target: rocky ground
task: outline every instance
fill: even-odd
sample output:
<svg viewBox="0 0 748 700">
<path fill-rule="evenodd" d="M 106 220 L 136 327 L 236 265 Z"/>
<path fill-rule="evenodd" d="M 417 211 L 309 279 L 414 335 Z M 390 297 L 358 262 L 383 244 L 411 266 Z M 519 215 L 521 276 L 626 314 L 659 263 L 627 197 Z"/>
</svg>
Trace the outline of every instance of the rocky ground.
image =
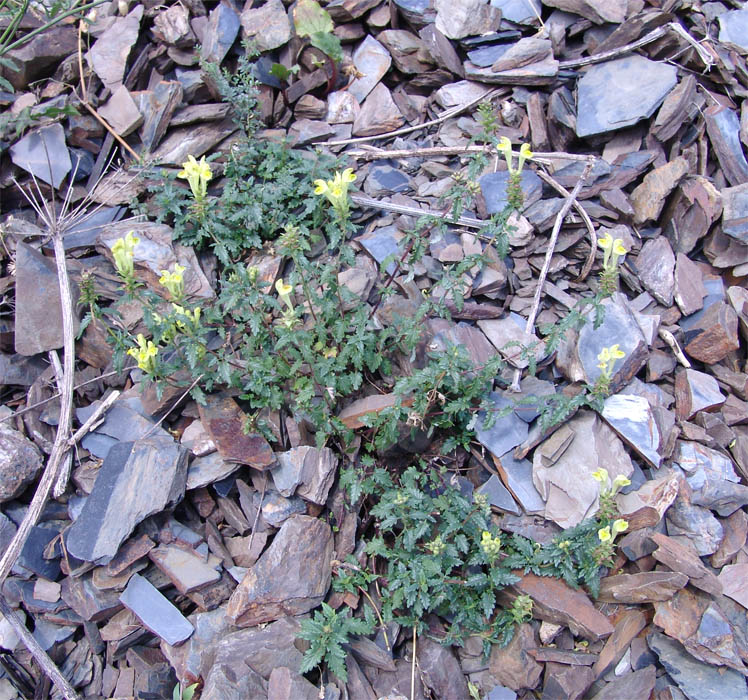
<svg viewBox="0 0 748 700">
<path fill-rule="evenodd" d="M 0 485 L 0 605 L 0 698 L 63 696 L 39 669 L 39 649 L 45 652 L 80 697 L 171 698 L 175 684 L 197 682 L 203 699 L 391 698 L 468 699 L 468 680 L 484 698 L 719 700 L 747 698 L 748 624 L 748 382 L 745 343 L 748 338 L 748 104 L 748 10 L 738 1 L 646 0 L 333 0 L 327 6 L 343 45 L 345 67 L 336 81 L 291 31 L 292 10 L 279 0 L 238 4 L 190 1 L 171 5 L 121 2 L 101 5 L 85 30 L 65 21 L 8 53 L 17 70 L 2 69 L 14 92 L 0 92 L 0 223 L 2 234 Z M 244 433 L 245 414 L 234 392 L 213 392 L 204 404 L 141 390 L 137 370 L 116 373 L 103 331 L 91 324 L 75 345 L 74 430 L 97 417 L 74 442 L 70 479 L 39 511 L 60 421 L 54 353 L 63 346 L 62 308 L 53 248 L 22 192 L 36 176 L 39 190 L 101 205 L 90 220 L 66 226 L 63 242 L 75 298 L 85 272 L 106 300 L 119 294 L 110 248 L 130 229 L 147 243 L 136 254 L 137 277 L 150 286 L 177 261 L 186 266 L 189 295 L 208 304 L 214 298 L 216 259 L 175 243 L 170 226 L 130 218 L 135 200 L 148 201 L 147 179 L 132 178 L 134 157 L 145 154 L 159 168 L 180 168 L 187 157 L 226 152 L 237 137 L 236 123 L 197 61 L 196 44 L 208 62 L 233 67 L 243 38 L 255 41 L 264 136 L 286 135 L 296 148 L 321 148 L 343 156 L 357 175 L 354 289 L 364 304 L 376 305 L 377 264 L 399 251 L 398 242 L 420 212 L 439 212 L 479 128 L 475 105 L 488 99 L 499 114 L 498 135 L 530 144 L 535 156 L 522 173 L 524 209 L 513 221 L 510 254 L 467 280 L 464 307 L 449 320 L 431 318 L 423 329 L 427 344 L 462 343 L 477 366 L 499 353 L 524 370 L 510 341 L 535 342 L 540 324 L 557 322 L 596 287 L 602 255 L 595 242 L 609 234 L 625 245 L 620 292 L 607 300 L 603 325 L 568 331 L 555 354 L 538 351 L 539 372 L 522 377 L 521 396 L 570 393 L 599 376 L 598 353 L 615 342 L 625 353 L 601 413 L 583 409 L 548 432 L 540 429 L 533 406 L 521 405 L 487 429 L 479 420 L 472 450 L 460 455 L 462 490 L 487 494 L 499 527 L 543 542 L 594 513 L 599 495 L 591 473 L 601 467 L 631 480 L 617 501 L 630 526 L 596 600 L 556 579 L 525 574 L 507 595 L 530 594 L 534 619 L 520 627 L 509 645 L 485 656 L 476 637 L 460 648 L 441 646 L 425 633 L 417 638 L 414 692 L 411 696 L 411 631 L 391 625 L 389 648 L 379 636 L 350 643 L 347 684 L 327 674 L 298 674 L 305 643 L 298 638 L 299 618 L 323 602 L 356 609 L 362 601 L 330 591 L 332 563 L 356 552 L 371 520 L 347 503 L 336 477 L 346 458 L 329 447 L 317 448 L 302 419 L 273 415 L 279 442 Z M 397 277 L 398 295 L 377 311 L 383 325 L 422 293 L 438 288 L 443 268 L 474 252 L 481 222 L 507 204 L 508 171 L 499 157 L 481 177 L 476 203 L 444 238 L 433 237 L 412 281 Z M 359 416 L 390 404 L 371 387 L 340 408 L 345 425 L 360 429 Z M 251 258 L 274 282 L 285 262 L 267 246 Z M 514 399 L 509 369 L 491 397 L 500 408 Z M 290 67 L 298 60 L 302 68 L 285 86 L 269 70 L 274 61 Z M 41 23 L 29 13 L 19 28 L 20 35 Z M 427 450 L 404 439 L 395 452 Z M 541 274 L 545 275 L 539 309 L 533 305 Z M 132 308 L 128 327 L 139 330 L 139 312 Z M 442 622 L 433 616 L 429 630 L 438 638 Z"/>
</svg>

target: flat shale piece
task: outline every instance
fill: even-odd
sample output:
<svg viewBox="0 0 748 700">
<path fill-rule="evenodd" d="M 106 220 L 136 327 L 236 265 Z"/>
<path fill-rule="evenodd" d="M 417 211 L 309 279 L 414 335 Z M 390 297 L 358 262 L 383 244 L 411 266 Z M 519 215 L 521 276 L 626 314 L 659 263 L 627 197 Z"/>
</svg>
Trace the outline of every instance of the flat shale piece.
<svg viewBox="0 0 748 700">
<path fill-rule="evenodd" d="M 579 15 L 597 24 L 612 23 L 617 24 L 622 23 L 626 16 L 626 7 L 615 0 L 547 0 L 543 3 L 548 6 L 557 8 L 561 10 Z"/>
<path fill-rule="evenodd" d="M 308 446 L 300 446 L 278 455 L 279 467 L 272 470 L 273 479 L 276 487 L 283 496 L 288 497 L 294 493 L 303 498 L 319 505 L 324 505 L 336 474 L 338 460 L 333 451 L 328 448 L 320 449 Z"/>
<path fill-rule="evenodd" d="M 745 158 L 739 136 L 740 125 L 738 116 L 736 111 L 722 105 L 712 105 L 704 111 L 704 116 L 710 141 L 726 178 L 730 185 L 735 186 L 748 182 L 748 162 Z"/>
<path fill-rule="evenodd" d="M 590 67 L 578 83 L 578 107 L 576 125 L 577 136 L 584 137 L 621 129 L 651 116 L 677 82 L 677 72 L 675 67 L 653 61 L 637 55 L 632 55 Z M 616 2 L 617 7 L 623 7 Z"/>
<path fill-rule="evenodd" d="M 739 47 L 745 51 L 748 50 L 748 8 L 721 13 L 718 18 L 720 26 L 719 41 L 725 43 L 733 44 Z"/>
<path fill-rule="evenodd" d="M 248 465 L 259 470 L 264 471 L 276 463 L 275 455 L 267 441 L 259 433 L 245 434 L 243 428 L 246 416 L 237 403 L 228 394 L 207 395 L 205 405 L 199 405 L 200 419 L 216 445 L 219 453 L 224 460 Z"/>
<path fill-rule="evenodd" d="M 371 36 L 367 36 L 355 50 L 352 57 L 353 63 L 361 77 L 357 77 L 348 87 L 348 91 L 360 104 L 364 100 L 390 68 L 392 59 L 386 48 L 378 41 Z"/>
<path fill-rule="evenodd" d="M 745 700 L 748 696 L 745 677 L 736 670 L 728 668 L 717 668 L 694 659 L 679 642 L 660 633 L 656 632 L 647 636 L 648 645 L 657 655 L 661 663 L 689 700 Z"/>
<path fill-rule="evenodd" d="M 717 408 L 725 402 L 725 397 L 721 392 L 717 380 L 710 375 L 691 369 L 680 369 L 676 374 L 675 386 L 676 410 L 677 417 L 681 420 L 688 420 L 700 411 L 709 411 Z"/>
<path fill-rule="evenodd" d="M 115 556 L 120 546 L 138 524 L 147 517 L 175 505 L 182 499 L 185 490 L 188 452 L 169 438 L 162 436 L 152 436 L 136 442 L 122 442 L 112 447 L 97 475 L 93 490 L 87 499 L 80 514 L 68 531 L 67 550 L 76 558 L 97 563 L 106 564 Z"/>
<path fill-rule="evenodd" d="M 605 401 L 602 417 L 618 434 L 622 439 L 630 445 L 649 463 L 656 468 L 660 466 L 667 441 L 668 435 L 661 432 L 660 425 L 652 407 L 645 397 L 619 394 L 608 397 Z"/>
<path fill-rule="evenodd" d="M 72 168 L 70 153 L 67 147 L 63 127 L 59 124 L 53 124 L 32 131 L 15 143 L 10 149 L 11 158 L 14 164 L 22 168 L 44 182 L 57 188 Z"/>
<path fill-rule="evenodd" d="M 667 600 L 671 599 L 676 593 L 687 585 L 689 579 L 685 574 L 668 571 L 653 571 L 634 574 L 619 574 L 602 579 L 597 600 L 603 602 L 634 604 L 648 603 Z"/>
<path fill-rule="evenodd" d="M 713 595 L 720 595 L 722 591 L 722 586 L 719 580 L 703 563 L 694 549 L 673 539 L 661 533 L 657 533 L 652 536 L 653 542 L 658 545 L 658 549 L 653 553 L 654 558 L 672 570 L 686 575 L 693 586 Z"/>
<path fill-rule="evenodd" d="M 149 557 L 160 570 L 173 582 L 175 586 L 183 595 L 220 580 L 220 573 L 200 556 L 174 545 L 162 545 L 149 552 Z"/>
<path fill-rule="evenodd" d="M 188 639 L 194 632 L 194 627 L 169 600 L 160 593 L 149 581 L 138 574 L 134 574 L 119 599 L 130 611 L 134 613 L 145 627 L 168 644 L 173 646 L 181 643 Z"/>
<path fill-rule="evenodd" d="M 685 352 L 693 358 L 710 365 L 718 362 L 723 359 L 731 352 L 739 348 L 738 329 L 738 315 L 731 306 L 723 302 L 716 302 L 707 308 L 700 316 L 695 324 L 689 326 L 685 332 L 684 339 L 685 343 L 684 348 Z"/>
<path fill-rule="evenodd" d="M 515 593 L 530 595 L 533 600 L 533 617 L 568 626 L 574 634 L 588 639 L 597 641 L 610 635 L 613 631 L 613 627 L 608 618 L 596 609 L 588 597 L 580 590 L 573 589 L 560 579 L 539 576 L 529 573 L 524 575 L 518 571 L 514 574 L 521 576 L 520 580 L 509 588 Z"/>
<path fill-rule="evenodd" d="M 324 598 L 330 586 L 333 545 L 332 533 L 328 524 L 316 518 L 304 515 L 297 515 L 286 520 L 270 546 L 246 575 L 229 600 L 227 614 L 234 624 L 241 627 L 252 626 L 280 618 L 285 615 L 298 615 L 317 607 Z"/>
<path fill-rule="evenodd" d="M 748 183 L 731 187 L 723 188 L 721 192 L 723 207 L 722 232 L 744 244 L 748 244 Z"/>
<path fill-rule="evenodd" d="M 131 49 L 137 40 L 139 33 L 140 23 L 144 10 L 142 5 L 138 5 L 125 17 L 117 18 L 113 24 L 103 33 L 98 38 L 86 56 L 94 71 L 102 81 L 106 87 L 113 91 L 121 86 L 124 77 L 127 60 Z"/>
</svg>

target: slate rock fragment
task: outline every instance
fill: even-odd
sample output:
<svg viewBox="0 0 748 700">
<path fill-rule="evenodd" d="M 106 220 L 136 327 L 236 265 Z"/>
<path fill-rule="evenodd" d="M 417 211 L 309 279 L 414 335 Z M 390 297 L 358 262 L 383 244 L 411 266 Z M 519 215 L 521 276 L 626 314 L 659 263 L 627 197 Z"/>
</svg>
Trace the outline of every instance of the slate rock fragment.
<svg viewBox="0 0 748 700">
<path fill-rule="evenodd" d="M 615 394 L 605 400 L 602 416 L 605 420 L 618 434 L 627 443 L 649 463 L 655 467 L 659 467 L 662 461 L 668 439 L 668 434 L 663 434 L 658 416 L 644 397 Z"/>
<path fill-rule="evenodd" d="M 744 9 L 739 9 L 721 13 L 718 18 L 720 28 L 719 37 L 719 41 L 725 43 L 733 44 L 739 47 L 744 51 L 748 51 L 748 10 Z"/>
<path fill-rule="evenodd" d="M 437 29 L 447 37 L 451 39 L 461 39 L 466 37 L 489 33 L 498 29 L 501 18 L 500 11 L 488 4 L 487 0 L 435 0 L 436 18 L 435 24 Z"/>
<path fill-rule="evenodd" d="M 268 51 L 279 48 L 288 42 L 291 37 L 291 26 L 288 14 L 281 0 L 270 0 L 260 7 L 254 8 L 250 5 L 246 6 L 241 15 L 242 35 L 244 39 L 250 39 L 254 41 L 259 51 Z"/>
<path fill-rule="evenodd" d="M 127 586 L 120 596 L 120 600 L 130 611 L 134 613 L 145 627 L 168 644 L 176 645 L 188 639 L 194 633 L 194 627 L 169 600 L 162 595 L 147 579 L 138 574 L 134 574 L 130 579 Z"/>
<path fill-rule="evenodd" d="M 740 124 L 736 111 L 720 104 L 715 104 L 703 111 L 709 137 L 713 148 L 725 177 L 731 186 L 737 186 L 748 182 L 748 162 L 745 157 L 739 137 Z"/>
<path fill-rule="evenodd" d="M 743 700 L 748 697 L 745 676 L 732 668 L 719 669 L 694 659 L 683 647 L 680 643 L 658 632 L 654 632 L 647 636 L 648 645 L 657 655 L 661 663 L 689 700 L 722 700 L 729 697 L 733 700 Z"/>
<path fill-rule="evenodd" d="M 285 521 L 273 542 L 247 574 L 229 600 L 227 613 L 234 624 L 241 627 L 252 626 L 280 618 L 285 615 L 298 615 L 314 608 L 323 600 L 330 585 L 333 544 L 332 533 L 328 524 L 310 516 L 298 515 Z"/>
<path fill-rule="evenodd" d="M 21 495 L 25 490 L 36 478 L 42 468 L 42 456 L 38 448 L 21 433 L 11 428 L 8 422 L 1 422 L 0 427 L 0 503 L 9 501 Z"/>
<path fill-rule="evenodd" d="M 716 302 L 707 307 L 699 317 L 697 322 L 691 324 L 685 329 L 684 348 L 685 352 L 693 358 L 710 365 L 723 360 L 731 351 L 739 349 L 738 328 L 738 316 L 734 309 L 729 305 L 723 302 Z"/>
<path fill-rule="evenodd" d="M 321 505 L 326 502 L 328 493 L 335 476 L 338 461 L 333 451 L 328 448 L 320 449 L 308 446 L 301 446 L 278 454 L 278 467 L 272 470 L 273 480 L 280 493 L 287 497 L 294 493 L 308 501 Z"/>
<path fill-rule="evenodd" d="M 578 82 L 578 105 L 576 125 L 577 136 L 584 137 L 624 128 L 651 116 L 677 82 L 677 73 L 675 67 L 653 61 L 638 55 L 633 55 L 591 66 Z M 622 11 L 623 7 L 613 0 L 611 4 Z"/>
<path fill-rule="evenodd" d="M 650 221 L 657 221 L 665 205 L 668 195 L 674 190 L 687 174 L 690 168 L 689 164 L 684 157 L 678 157 L 663 165 L 656 168 L 647 174 L 640 185 L 635 188 L 631 194 L 631 203 L 634 209 L 634 223 L 640 225 Z M 642 265 L 639 271 L 646 271 L 646 266 Z M 658 238 L 653 241 L 663 240 Z"/>
<path fill-rule="evenodd" d="M 723 206 L 722 221 L 722 232 L 744 244 L 748 244 L 748 182 L 737 186 L 722 188 L 721 193 Z"/>
<path fill-rule="evenodd" d="M 355 50 L 352 57 L 354 66 L 361 76 L 352 81 L 348 88 L 347 92 L 355 98 L 361 104 L 391 67 L 392 59 L 386 48 L 378 41 L 371 36 L 367 36 Z"/>
<path fill-rule="evenodd" d="M 507 190 L 509 182 L 509 172 L 505 170 L 486 174 L 480 177 L 479 181 L 486 206 L 486 212 L 490 215 L 502 212 L 508 203 Z M 530 169 L 523 169 L 520 177 L 520 181 L 524 199 L 524 206 L 528 207 L 540 199 L 542 192 L 542 180 Z"/>
<path fill-rule="evenodd" d="M 132 47 L 138 39 L 140 24 L 144 11 L 143 5 L 137 5 L 127 16 L 117 18 L 111 26 L 100 35 L 88 53 L 87 58 L 94 71 L 102 81 L 106 87 L 113 91 L 122 85 L 128 57 Z"/>
<path fill-rule="evenodd" d="M 676 593 L 687 585 L 689 579 L 685 574 L 669 571 L 650 571 L 631 574 L 619 574 L 605 577 L 601 580 L 600 591 L 597 599 L 602 602 L 633 604 L 651 603 L 657 601 L 670 600 Z"/>
<path fill-rule="evenodd" d="M 75 558 L 98 563 L 108 563 L 118 551 L 120 545 L 130 534 L 137 524 L 149 516 L 177 504 L 184 495 L 187 466 L 187 451 L 170 438 L 155 435 L 136 442 L 123 442 L 112 447 L 99 472 L 93 490 L 87 499 L 81 513 L 68 532 L 67 549 Z"/>
<path fill-rule="evenodd" d="M 11 146 L 10 151 L 11 158 L 14 164 L 30 173 L 38 179 L 57 189 L 72 168 L 71 156 L 66 143 L 63 127 L 57 122 L 31 131 Z"/>
</svg>

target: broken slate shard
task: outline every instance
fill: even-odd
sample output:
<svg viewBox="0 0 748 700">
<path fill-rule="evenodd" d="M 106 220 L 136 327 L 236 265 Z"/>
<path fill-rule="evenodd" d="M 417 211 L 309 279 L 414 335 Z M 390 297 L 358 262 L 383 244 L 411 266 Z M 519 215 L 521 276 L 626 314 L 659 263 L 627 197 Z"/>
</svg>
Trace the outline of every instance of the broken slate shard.
<svg viewBox="0 0 748 700">
<path fill-rule="evenodd" d="M 748 9 L 742 9 L 721 13 L 718 18 L 720 27 L 719 38 L 719 42 L 733 44 L 739 47 L 745 51 L 748 51 Z"/>
<path fill-rule="evenodd" d="M 42 458 L 39 449 L 21 433 L 11 428 L 8 423 L 0 423 L 0 503 L 9 501 L 21 495 L 25 490 L 35 479 L 42 467 Z M 5 516 L 1 516 L 0 521 L 5 520 Z"/>
<path fill-rule="evenodd" d="M 498 171 L 483 175 L 479 181 L 486 206 L 486 211 L 490 215 L 502 212 L 508 203 L 507 187 L 509 183 L 510 175 L 508 171 Z M 524 198 L 523 207 L 527 208 L 540 199 L 542 192 L 542 181 L 536 173 L 529 169 L 524 169 L 520 176 L 521 187 Z"/>
<path fill-rule="evenodd" d="M 578 83 L 578 106 L 576 126 L 577 137 L 585 137 L 621 129 L 651 116 L 677 82 L 677 72 L 676 67 L 650 60 L 638 55 L 633 55 L 591 66 Z"/>
<path fill-rule="evenodd" d="M 332 450 L 328 448 L 320 449 L 308 446 L 300 446 L 278 455 L 279 466 L 271 471 L 277 489 L 285 497 L 290 497 L 294 493 L 308 501 L 321 505 L 326 502 L 328 493 L 334 479 L 337 467 L 337 458 Z"/>
<path fill-rule="evenodd" d="M 85 503 L 82 511 L 69 530 L 66 549 L 76 558 L 97 563 L 108 563 L 117 552 L 121 544 L 139 523 L 147 517 L 177 504 L 183 496 L 185 491 L 188 452 L 168 437 L 152 436 L 136 442 L 122 442 L 112 447 L 99 471 L 92 491 Z"/>
<path fill-rule="evenodd" d="M 304 515 L 297 515 L 286 520 L 270 546 L 246 575 L 229 600 L 227 614 L 233 623 L 241 627 L 253 626 L 289 615 L 299 615 L 316 607 L 322 602 L 330 586 L 333 545 L 332 532 L 328 524 L 316 518 Z"/>
<path fill-rule="evenodd" d="M 16 253 L 15 351 L 21 355 L 29 356 L 63 347 L 62 309 L 56 265 L 53 259 L 44 256 L 26 243 L 18 242 Z M 76 333 L 79 326 L 77 318 L 74 314 L 74 329 Z M 74 302 L 77 301 L 77 290 L 74 290 Z"/>
<path fill-rule="evenodd" d="M 723 213 L 722 228 L 723 232 L 744 244 L 748 244 L 748 183 L 731 187 L 723 188 L 721 192 L 723 205 Z"/>
<path fill-rule="evenodd" d="M 483 427 L 488 419 L 485 411 L 479 412 L 475 424 L 476 436 L 480 443 L 498 457 L 508 452 L 524 441 L 527 437 L 529 430 L 528 424 L 513 411 L 514 403 L 510 400 L 495 392 L 491 392 L 488 397 L 493 402 L 496 419 L 490 427 Z"/>
<path fill-rule="evenodd" d="M 659 467 L 662 460 L 662 451 L 668 435 L 662 435 L 653 410 L 646 398 L 632 395 L 616 394 L 608 397 L 605 401 L 602 417 L 619 435 L 626 442 L 648 462 L 655 467 Z"/>
<path fill-rule="evenodd" d="M 133 574 L 119 599 L 131 612 L 135 614 L 142 624 L 154 634 L 172 646 L 182 643 L 190 637 L 194 631 L 193 626 L 166 597 L 161 594 L 148 580 L 138 574 Z"/>
<path fill-rule="evenodd" d="M 50 185 L 55 188 L 59 187 L 66 175 L 70 172 L 72 165 L 69 152 L 67 147 L 63 128 L 59 122 L 30 132 L 10 148 L 11 159 L 14 164 L 24 169 L 38 179 Z"/>
<path fill-rule="evenodd" d="M 492 506 L 515 515 L 520 515 L 521 512 L 511 494 L 496 475 L 493 475 L 476 491 L 488 498 L 488 503 Z"/>
</svg>

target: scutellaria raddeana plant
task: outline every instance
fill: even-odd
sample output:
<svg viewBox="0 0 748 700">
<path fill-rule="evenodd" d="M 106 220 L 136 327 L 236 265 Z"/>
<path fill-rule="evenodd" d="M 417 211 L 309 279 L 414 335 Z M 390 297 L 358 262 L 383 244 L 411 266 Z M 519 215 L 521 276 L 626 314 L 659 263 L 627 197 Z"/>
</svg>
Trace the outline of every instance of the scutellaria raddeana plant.
<svg viewBox="0 0 748 700">
<path fill-rule="evenodd" d="M 601 293 L 605 296 L 609 296 L 618 291 L 619 264 L 622 257 L 628 253 L 621 238 L 613 238 L 609 232 L 606 232 L 605 236 L 598 240 L 598 245 L 603 251 L 603 266 L 600 278 L 600 287 Z"/>
<path fill-rule="evenodd" d="M 625 353 L 619 349 L 619 344 L 615 344 L 608 347 L 604 347 L 597 356 L 600 373 L 591 392 L 596 396 L 604 398 L 608 396 L 610 392 L 610 387 L 614 368 L 617 361 L 625 357 Z"/>
<path fill-rule="evenodd" d="M 507 188 L 507 198 L 511 206 L 517 210 L 521 210 L 524 202 L 524 196 L 521 185 L 521 175 L 525 161 L 534 156 L 528 143 L 521 144 L 516 169 L 513 164 L 514 158 L 514 153 L 510 139 L 505 136 L 498 141 L 497 150 L 503 154 L 506 161 L 509 174 L 509 182 Z"/>
<path fill-rule="evenodd" d="M 113 257 L 115 269 L 118 274 L 124 283 L 128 293 L 132 293 L 139 285 L 134 274 L 134 250 L 140 240 L 134 233 L 134 231 L 129 231 L 126 236 L 115 241 L 111 249 Z"/>
<path fill-rule="evenodd" d="M 187 180 L 194 199 L 194 211 L 196 215 L 200 220 L 204 220 L 206 212 L 205 208 L 207 197 L 207 184 L 212 179 L 213 175 L 212 171 L 204 156 L 198 162 L 193 155 L 188 155 L 188 160 L 182 164 L 182 169 L 176 176 Z"/>
</svg>

